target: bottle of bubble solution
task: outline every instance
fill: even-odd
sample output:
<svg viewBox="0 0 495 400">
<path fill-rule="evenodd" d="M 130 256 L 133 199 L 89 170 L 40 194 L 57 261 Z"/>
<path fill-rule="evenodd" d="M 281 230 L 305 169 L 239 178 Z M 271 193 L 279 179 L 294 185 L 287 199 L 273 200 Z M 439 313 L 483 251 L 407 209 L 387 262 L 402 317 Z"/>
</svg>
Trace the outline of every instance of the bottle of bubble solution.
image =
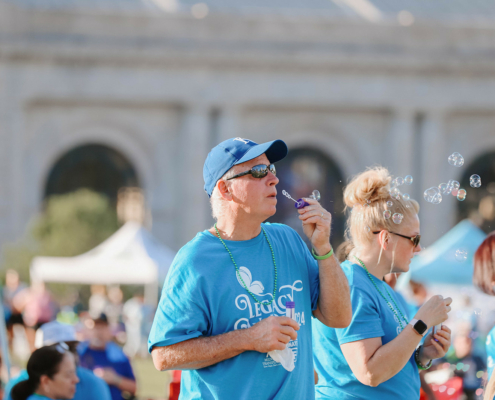
<svg viewBox="0 0 495 400">
<path fill-rule="evenodd" d="M 273 350 L 268 353 L 273 360 L 281 364 L 287 371 L 291 372 L 295 367 L 295 358 L 294 353 L 287 343 L 285 350 Z M 286 301 L 286 317 L 290 318 L 295 320 L 295 302 L 291 301 Z"/>
<path fill-rule="evenodd" d="M 291 301 L 287 301 L 286 304 L 286 317 L 296 320 L 295 317 L 295 302 Z"/>
<path fill-rule="evenodd" d="M 432 334 L 434 335 L 435 334 L 439 331 L 441 330 L 442 326 L 442 324 L 437 324 L 439 325 L 434 326 L 432 330 Z M 435 338 L 433 339 L 437 342 L 439 341 Z"/>
</svg>

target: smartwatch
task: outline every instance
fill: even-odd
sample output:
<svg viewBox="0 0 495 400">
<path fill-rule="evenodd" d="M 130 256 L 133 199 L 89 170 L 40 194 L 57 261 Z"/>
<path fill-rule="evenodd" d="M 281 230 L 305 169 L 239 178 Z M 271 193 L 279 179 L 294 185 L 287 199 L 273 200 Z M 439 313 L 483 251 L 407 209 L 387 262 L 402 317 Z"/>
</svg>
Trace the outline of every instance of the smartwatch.
<svg viewBox="0 0 495 400">
<path fill-rule="evenodd" d="M 419 334 L 423 336 L 425 335 L 428 329 L 427 326 L 422 320 L 412 319 L 409 323 L 409 325 L 412 325 L 413 329 Z"/>
</svg>

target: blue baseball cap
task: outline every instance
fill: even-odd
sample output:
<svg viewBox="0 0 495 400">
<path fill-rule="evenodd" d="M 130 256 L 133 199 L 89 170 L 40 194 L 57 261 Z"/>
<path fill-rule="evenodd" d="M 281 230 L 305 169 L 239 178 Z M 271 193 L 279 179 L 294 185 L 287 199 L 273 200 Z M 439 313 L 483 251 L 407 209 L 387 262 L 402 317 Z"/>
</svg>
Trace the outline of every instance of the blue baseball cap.
<svg viewBox="0 0 495 400">
<path fill-rule="evenodd" d="M 288 154 L 288 148 L 284 141 L 280 140 L 276 140 L 260 144 L 258 144 L 251 140 L 238 137 L 226 140 L 215 147 L 211 150 L 206 159 L 203 170 L 203 175 L 205 183 L 204 188 L 209 197 L 210 197 L 217 182 L 222 176 L 234 166 L 251 160 L 265 153 L 270 163 L 274 163 L 283 159 Z"/>
</svg>

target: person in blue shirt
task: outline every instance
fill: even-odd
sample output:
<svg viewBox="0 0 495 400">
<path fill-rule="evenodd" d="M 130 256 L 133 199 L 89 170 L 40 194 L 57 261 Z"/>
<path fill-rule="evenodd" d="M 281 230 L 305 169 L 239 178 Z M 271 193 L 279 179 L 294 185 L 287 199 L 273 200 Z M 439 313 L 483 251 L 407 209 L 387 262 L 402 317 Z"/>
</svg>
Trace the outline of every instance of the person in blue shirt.
<svg viewBox="0 0 495 400">
<path fill-rule="evenodd" d="M 77 349 L 80 359 L 80 365 L 94 372 L 94 374 L 102 378 L 109 386 L 112 400 L 122 400 L 136 394 L 136 381 L 130 361 L 119 346 L 111 341 L 112 335 L 106 315 L 102 313 L 101 315 L 92 320 L 94 324 L 90 332 L 90 340 L 86 342 L 82 342 Z"/>
<path fill-rule="evenodd" d="M 418 347 L 428 329 L 445 321 L 450 310 L 451 299 L 434 296 L 421 307 L 412 320 L 407 317 L 407 305 L 384 281 L 384 275 L 394 272 L 407 272 L 413 256 L 421 250 L 418 213 L 419 205 L 415 200 L 405 200 L 393 190 L 394 200 L 389 195 L 391 178 L 386 168 L 376 167 L 357 175 L 345 189 L 344 198 L 346 206 L 351 208 L 348 221 L 348 232 L 353 245 L 345 247 L 349 252 L 348 260 L 341 264 L 349 282 L 353 312 L 352 321 L 348 327 L 336 329 L 326 326 L 317 320 L 313 320 L 313 335 L 315 368 L 319 378 L 316 390 L 316 399 L 349 400 L 353 399 L 408 400 L 419 398 L 420 384 L 418 368 L 425 369 L 431 365 L 431 360 L 444 356 L 450 345 L 450 329 L 444 326 L 433 336 L 426 337 L 424 344 Z"/>
<path fill-rule="evenodd" d="M 77 365 L 79 358 L 76 348 L 79 343 L 76 338 L 76 333 L 73 325 L 64 324 L 57 321 L 53 321 L 43 325 L 37 330 L 35 340 L 35 347 L 39 348 L 59 343 L 66 343 L 74 356 L 76 361 L 76 373 L 79 379 L 76 388 L 76 393 L 73 400 L 85 400 L 89 399 L 96 400 L 111 400 L 109 387 L 102 379 L 94 375 L 92 371 Z M 19 382 L 24 381 L 28 379 L 28 374 L 26 370 L 21 370 L 18 376 L 9 380 L 4 391 L 4 399 L 8 400 L 12 400 L 10 394 L 13 386 Z"/>
<path fill-rule="evenodd" d="M 76 374 L 76 367 L 74 355 L 69 350 L 68 345 L 64 343 L 60 343 L 55 345 L 43 347 L 34 351 L 30 357 L 27 364 L 27 369 L 28 379 L 17 383 L 12 389 L 11 395 L 13 400 L 38 400 L 42 399 L 63 400 L 72 400 L 76 391 L 76 385 L 79 380 Z"/>
<path fill-rule="evenodd" d="M 486 294 L 495 296 L 495 231 L 489 234 L 478 248 L 474 256 L 474 260 L 473 283 Z M 489 381 L 485 390 L 484 400 L 491 400 L 495 398 L 495 375 L 493 372 L 495 365 L 495 326 L 489 333 L 486 340 L 487 366 L 488 377 Z"/>
<path fill-rule="evenodd" d="M 247 139 L 235 138 L 219 143 L 209 154 L 204 165 L 205 192 L 209 195 L 216 224 L 210 229 L 199 233 L 178 252 L 168 273 L 149 338 L 149 349 L 158 370 L 182 369 L 180 399 L 251 399 L 314 399 L 314 385 L 311 328 L 311 315 L 315 316 L 325 324 L 344 328 L 350 322 L 351 312 L 348 284 L 329 244 L 331 216 L 315 199 L 304 199 L 308 205 L 298 211 L 305 233 L 311 241 L 316 261 L 296 231 L 284 225 L 263 223 L 276 212 L 278 178 L 273 164 L 286 156 L 288 146 L 281 140 L 260 144 Z"/>
</svg>

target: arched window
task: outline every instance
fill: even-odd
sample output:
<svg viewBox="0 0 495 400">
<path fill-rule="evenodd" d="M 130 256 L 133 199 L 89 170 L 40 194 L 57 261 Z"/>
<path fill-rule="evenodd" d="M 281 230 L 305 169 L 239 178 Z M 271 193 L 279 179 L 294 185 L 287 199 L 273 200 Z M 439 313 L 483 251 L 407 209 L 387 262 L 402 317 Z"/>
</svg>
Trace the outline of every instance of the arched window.
<svg viewBox="0 0 495 400">
<path fill-rule="evenodd" d="M 303 233 L 301 222 L 298 217 L 299 215 L 294 206 L 294 202 L 282 195 L 282 191 L 286 190 L 296 200 L 302 197 L 309 197 L 313 190 L 317 189 L 321 193 L 321 205 L 332 214 L 332 222 L 331 243 L 335 249 L 343 242 L 345 218 L 343 211 L 344 207 L 343 198 L 343 181 L 342 174 L 338 166 L 327 156 L 321 151 L 308 148 L 301 148 L 297 149 L 291 149 L 287 157 L 276 164 L 277 174 L 280 180 L 277 186 L 278 193 L 277 197 L 278 201 L 276 214 L 268 220 L 272 222 L 278 222 L 286 224 L 295 229 L 309 245 L 309 241 Z"/>
<path fill-rule="evenodd" d="M 495 152 L 490 152 L 479 157 L 471 164 L 467 167 L 460 183 L 462 188 L 466 189 L 467 193 L 466 200 L 458 203 L 458 221 L 469 217 L 473 220 L 487 233 L 495 230 Z M 470 187 L 470 177 L 474 174 L 481 176 L 481 187 L 477 188 Z"/>
<path fill-rule="evenodd" d="M 74 191 L 80 188 L 87 188 L 106 195 L 111 201 L 116 201 L 118 190 L 124 187 L 140 187 L 135 169 L 126 157 L 114 149 L 101 145 L 90 144 L 77 147 L 64 154 L 55 164 L 51 170 L 48 177 L 45 190 L 45 198 L 54 194 L 62 194 Z"/>
</svg>

